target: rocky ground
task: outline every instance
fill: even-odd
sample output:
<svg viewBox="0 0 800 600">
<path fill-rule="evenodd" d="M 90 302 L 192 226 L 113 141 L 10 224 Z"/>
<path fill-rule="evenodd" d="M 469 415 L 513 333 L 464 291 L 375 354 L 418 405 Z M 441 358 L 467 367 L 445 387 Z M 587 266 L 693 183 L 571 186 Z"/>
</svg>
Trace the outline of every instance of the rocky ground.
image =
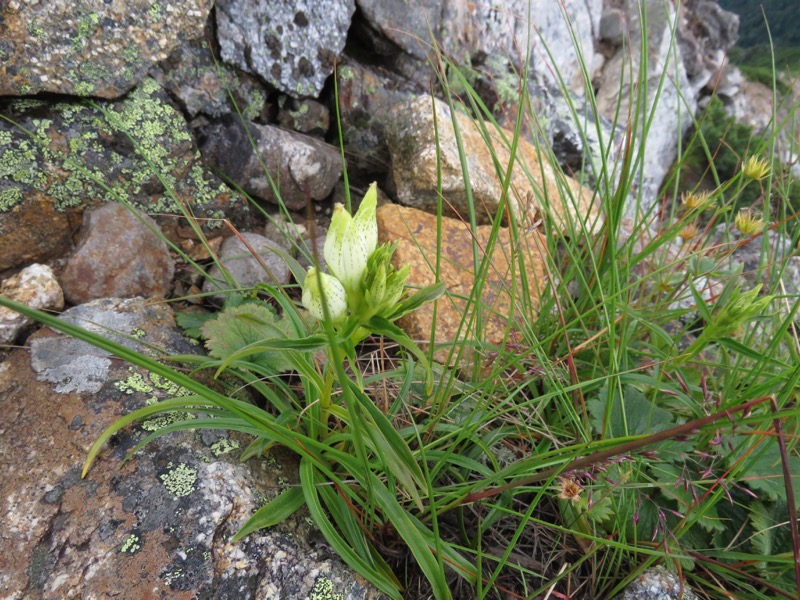
<svg viewBox="0 0 800 600">
<path fill-rule="evenodd" d="M 518 154 L 530 170 L 515 170 L 509 207 L 529 229 L 532 256 L 542 251 L 536 224 L 544 195 L 560 199 L 565 186 L 576 203 L 550 207 L 556 222 L 576 206 L 581 217 L 593 219 L 596 195 L 569 176 L 601 151 L 600 140 L 578 134 L 578 123 L 591 114 L 584 95 L 594 92 L 606 142 L 624 137 L 610 120 L 630 85 L 619 77 L 641 63 L 637 0 L 508 1 L 503 11 L 459 0 L 424 0 L 412 11 L 402 2 L 338 0 L 310 1 L 180 0 L 97 3 L 92 9 L 63 0 L 36 4 L 9 2 L 0 8 L 0 59 L 0 293 L 35 307 L 64 312 L 64 318 L 120 333 L 119 341 L 144 351 L 194 352 L 176 330 L 168 299 L 211 306 L 226 286 L 215 268 L 200 274 L 215 252 L 239 285 L 292 282 L 283 252 L 319 249 L 332 203 L 344 199 L 340 135 L 354 200 L 375 180 L 381 189 L 381 238 L 401 241 L 396 260 L 412 265 L 412 283 L 427 284 L 424 251 L 436 245 L 437 136 L 446 215 L 465 216 L 467 198 L 453 119 L 459 124 L 480 222 L 496 214 L 502 193 L 481 123 L 447 107 L 441 77 L 456 86 L 455 66 L 436 74 L 430 34 L 471 83 L 502 126 L 514 127 L 520 71 L 530 49 L 529 95 L 541 128 L 524 132 Z M 345 567 L 304 519 L 298 518 L 232 546 L 228 540 L 256 506 L 296 479 L 287 457 L 241 464 L 234 457 L 241 441 L 234 435 L 211 433 L 168 437 L 153 444 L 134 462 L 119 464 L 136 435 L 122 436 L 85 480 L 79 469 L 95 437 L 118 416 L 177 390 L 88 345 L 34 326 L 16 314 L 0 308 L 0 418 L 3 509 L 0 515 L 0 586 L 10 598 L 121 597 L 132 598 L 375 598 L 378 594 Z M 660 0 L 648 0 L 648 85 L 655 88 L 664 69 L 670 72 L 654 117 L 639 190 L 652 206 L 688 118 L 714 86 L 721 97 L 735 99 L 740 81 L 724 68 L 724 52 L 735 41 L 736 19 L 711 0 L 683 2 L 676 53 L 669 45 L 671 14 Z M 472 234 L 461 219 L 446 219 L 445 261 L 461 267 L 442 274 L 449 290 L 470 289 Z M 500 255 L 485 304 L 488 314 L 502 314 L 509 268 Z M 438 314 L 437 342 L 452 341 L 459 307 Z M 555 152 L 563 170 L 555 173 L 538 155 L 542 141 Z M 432 315 L 421 311 L 409 332 L 430 332 Z M 500 135 L 492 130 L 489 139 L 500 162 L 509 160 Z M 575 43 L 583 51 L 589 86 L 576 58 Z M 571 114 L 564 94 L 571 94 L 583 114 Z M 785 240 L 773 241 L 781 256 L 792 251 Z M 341 127 L 336 127 L 335 91 L 338 95 Z M 595 175 L 584 165 L 587 184 Z M 570 17 L 573 39 L 561 9 Z"/>
</svg>

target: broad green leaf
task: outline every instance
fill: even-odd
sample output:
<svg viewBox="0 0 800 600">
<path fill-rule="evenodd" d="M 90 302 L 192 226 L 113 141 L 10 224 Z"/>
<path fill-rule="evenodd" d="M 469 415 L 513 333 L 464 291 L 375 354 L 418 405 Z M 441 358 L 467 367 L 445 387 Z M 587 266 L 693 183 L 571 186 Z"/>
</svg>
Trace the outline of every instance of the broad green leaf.
<svg viewBox="0 0 800 600">
<path fill-rule="evenodd" d="M 220 312 L 217 318 L 204 324 L 201 329 L 202 334 L 206 339 L 206 347 L 213 358 L 225 360 L 244 348 L 268 338 L 287 338 L 291 327 L 285 320 L 279 319 L 269 307 L 263 304 L 248 303 L 240 306 L 227 308 Z M 291 370 L 292 366 L 280 352 L 263 350 L 248 357 L 253 362 L 268 367 L 276 373 Z"/>
<path fill-rule="evenodd" d="M 231 541 L 235 543 L 247 535 L 255 531 L 281 523 L 302 507 L 305 503 L 305 496 L 302 487 L 295 486 L 287 489 L 282 492 L 275 498 L 257 510 L 234 536 Z"/>
<path fill-rule="evenodd" d="M 648 399 L 636 388 L 630 385 L 624 385 L 622 394 L 616 393 L 610 406 L 608 399 L 608 385 L 599 390 L 597 397 L 586 403 L 590 416 L 592 425 L 598 433 L 603 433 L 606 439 L 616 438 L 651 433 L 662 430 L 674 425 L 674 418 L 671 412 L 659 407 Z"/>
</svg>

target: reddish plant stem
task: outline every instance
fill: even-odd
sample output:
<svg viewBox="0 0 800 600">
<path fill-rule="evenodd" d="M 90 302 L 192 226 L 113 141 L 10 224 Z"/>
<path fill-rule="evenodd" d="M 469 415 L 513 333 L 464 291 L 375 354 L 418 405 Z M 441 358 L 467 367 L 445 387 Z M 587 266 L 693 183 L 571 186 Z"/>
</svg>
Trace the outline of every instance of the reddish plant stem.
<svg viewBox="0 0 800 600">
<path fill-rule="evenodd" d="M 597 463 L 601 463 L 620 454 L 630 454 L 644 447 L 674 438 L 693 434 L 703 427 L 722 419 L 728 419 L 732 413 L 748 412 L 754 407 L 765 402 L 772 400 L 772 396 L 764 396 L 689 422 L 604 450 L 597 451 L 580 458 L 576 459 L 564 466 L 556 466 L 527 477 L 496 487 L 471 493 L 464 497 L 460 504 L 468 504 L 498 495 L 509 490 L 551 479 L 559 474 L 582 469 Z"/>
</svg>

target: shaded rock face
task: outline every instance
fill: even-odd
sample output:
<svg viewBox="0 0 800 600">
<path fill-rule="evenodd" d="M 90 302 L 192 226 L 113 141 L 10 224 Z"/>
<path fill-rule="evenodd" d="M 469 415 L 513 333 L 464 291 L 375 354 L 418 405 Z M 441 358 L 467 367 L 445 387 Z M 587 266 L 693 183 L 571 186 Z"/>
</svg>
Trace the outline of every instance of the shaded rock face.
<svg viewBox="0 0 800 600">
<path fill-rule="evenodd" d="M 739 17 L 734 13 L 722 9 L 715 0 L 687 0 L 681 13 L 681 25 L 677 32 L 682 55 L 688 78 L 695 94 L 706 85 L 713 84 L 712 80 L 719 76 L 721 70 L 726 64 L 726 51 L 736 43 L 739 21 Z"/>
<path fill-rule="evenodd" d="M 437 211 L 437 153 L 440 153 L 442 189 L 445 204 L 443 208 L 446 215 L 457 214 L 468 220 L 469 207 L 456 136 L 449 107 L 445 104 L 428 96 L 421 96 L 398 107 L 391 113 L 387 131 L 392 162 L 392 176 L 397 198 L 401 203 L 433 213 Z M 579 217 L 595 223 L 599 223 L 593 203 L 592 193 L 570 178 L 553 172 L 546 160 L 541 163 L 537 148 L 520 139 L 513 171 L 508 203 L 522 227 L 530 226 L 538 219 L 543 207 L 549 205 L 551 214 L 557 225 L 566 229 Z M 456 114 L 467 162 L 478 221 L 484 223 L 497 216 L 503 195 L 501 181 L 512 158 L 507 143 L 513 136 L 512 132 L 499 132 L 490 124 L 484 125 L 493 150 L 488 149 L 481 126 L 462 113 Z M 497 173 L 492 150 L 502 170 L 502 174 Z M 433 110 L 437 113 L 435 125 Z"/>
<path fill-rule="evenodd" d="M 432 267 L 437 262 L 437 216 L 415 209 L 391 204 L 378 208 L 379 239 L 381 243 L 399 241 L 392 263 L 398 268 L 409 264 L 410 270 L 407 286 L 426 287 L 440 281 L 444 283 L 449 294 L 437 301 L 434 323 L 434 303 L 426 304 L 400 321 L 402 327 L 411 338 L 424 346 L 430 339 L 431 332 L 435 330 L 436 361 L 446 364 L 470 364 L 471 357 L 462 356 L 450 357 L 451 349 L 457 340 L 469 339 L 480 340 L 499 345 L 505 336 L 511 314 L 513 274 L 519 272 L 521 254 L 526 271 L 530 314 L 525 314 L 527 319 L 534 318 L 538 310 L 540 294 L 545 285 L 545 261 L 546 241 L 540 233 L 534 230 L 525 235 L 518 246 L 511 246 L 508 229 L 501 228 L 491 257 L 485 285 L 481 291 L 477 309 L 481 311 L 483 329 L 479 332 L 471 331 L 471 313 L 476 310 L 475 303 L 467 311 L 467 300 L 473 293 L 476 283 L 473 256 L 473 240 L 486 249 L 492 226 L 479 226 L 474 234 L 461 219 L 442 218 L 441 235 L 446 242 L 441 244 L 441 267 L 438 279 Z M 521 302 L 522 284 L 517 280 L 515 307 Z"/>
<path fill-rule="evenodd" d="M 248 72 L 259 75 L 278 89 L 295 96 L 318 96 L 326 79 L 333 71 L 334 61 L 343 48 L 355 5 L 354 0 L 279 0 L 268 2 L 261 0 L 219 0 L 216 5 L 218 35 L 223 59 Z"/>
<path fill-rule="evenodd" d="M 0 111 L 34 134 L 33 138 L 20 128 L 0 119 L 0 249 L 0 270 L 49 259 L 66 253 L 63 245 L 80 221 L 80 214 L 86 205 L 104 201 L 127 201 L 145 212 L 159 215 L 157 219 L 168 237 L 177 237 L 178 215 L 183 216 L 184 207 L 203 219 L 200 223 L 206 232 L 221 228 L 223 216 L 239 226 L 246 226 L 250 219 L 248 206 L 205 169 L 183 116 L 171 105 L 166 94 L 154 80 L 148 79 L 122 101 L 103 103 L 99 109 L 73 102 L 48 103 L 38 100 L 13 100 L 0 103 Z"/>
<path fill-rule="evenodd" d="M 281 458 L 242 464 L 235 458 L 248 441 L 216 432 L 171 434 L 150 444 L 123 467 L 119 462 L 142 436 L 186 417 L 180 413 L 151 419 L 121 433 L 101 453 L 85 480 L 79 474 L 90 445 L 114 419 L 146 404 L 187 393 L 171 383 L 124 364 L 94 347 L 44 330 L 32 338 L 30 351 L 14 351 L 0 366 L 0 429 L 14 434 L 1 437 L 0 458 L 9 476 L 0 481 L 3 502 L 0 512 L 0 582 L 6 599 L 39 598 L 47 599 L 109 597 L 187 599 L 202 597 L 248 599 L 274 598 L 301 600 L 322 589 L 350 600 L 378 598 L 377 593 L 348 571 L 300 515 L 280 526 L 249 536 L 236 545 L 229 539 L 260 504 L 297 480 L 292 463 Z M 122 331 L 116 340 L 140 351 L 149 352 L 145 342 L 173 353 L 192 351 L 174 328 L 169 307 L 147 305 L 141 300 L 111 300 L 73 308 L 64 317 L 107 333 L 106 327 Z M 87 362 L 96 368 L 74 369 Z"/>
<path fill-rule="evenodd" d="M 326 198 L 332 191 L 342 172 L 341 157 L 337 149 L 317 139 L 268 125 L 248 124 L 249 134 L 241 120 L 235 117 L 230 117 L 202 129 L 201 146 L 204 156 L 250 195 L 271 202 L 277 202 L 270 180 L 265 173 L 265 168 L 286 206 L 292 210 L 303 210 L 310 200 L 320 200 Z"/>
<path fill-rule="evenodd" d="M 127 92 L 143 79 L 148 69 L 155 63 L 166 58 L 182 41 L 200 36 L 207 16 L 213 4 L 213 0 L 120 0 L 76 2 L 69 0 L 53 0 L 45 2 L 5 2 L 0 9 L 0 28 L 4 32 L 0 41 L 0 62 L 5 66 L 0 81 L 0 95 L 23 95 L 44 92 L 106 98 L 115 98 Z"/>
<path fill-rule="evenodd" d="M 174 265 L 166 244 L 160 236 L 157 224 L 151 219 L 117 203 L 109 203 L 85 212 L 80 242 L 75 252 L 69 259 L 60 280 L 66 297 L 74 305 L 101 298 L 114 297 L 126 298 L 140 296 L 152 299 L 165 298 L 170 291 L 174 272 Z"/>
</svg>

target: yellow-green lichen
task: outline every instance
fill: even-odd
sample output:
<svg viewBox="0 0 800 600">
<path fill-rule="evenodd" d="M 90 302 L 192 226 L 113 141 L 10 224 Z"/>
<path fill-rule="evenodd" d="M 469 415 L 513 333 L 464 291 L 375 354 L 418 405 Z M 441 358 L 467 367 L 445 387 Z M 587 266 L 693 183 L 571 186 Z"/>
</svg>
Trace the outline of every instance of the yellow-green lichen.
<svg viewBox="0 0 800 600">
<path fill-rule="evenodd" d="M 238 449 L 240 445 L 238 441 L 225 438 L 223 438 L 212 444 L 210 448 L 213 455 L 217 457 L 224 455 L 234 450 Z"/>
<path fill-rule="evenodd" d="M 123 553 L 133 554 L 141 549 L 141 541 L 138 535 L 134 534 L 130 534 L 125 540 L 120 548 L 120 552 Z"/>
<path fill-rule="evenodd" d="M 21 189 L 16 187 L 11 187 L 9 188 L 0 189 L 0 212 L 6 212 L 21 203 L 23 199 L 23 194 Z"/>
<path fill-rule="evenodd" d="M 161 16 L 162 8 L 160 4 L 156 2 L 152 4 L 149 8 L 147 12 L 149 18 L 154 21 L 158 20 Z"/>
<path fill-rule="evenodd" d="M 343 595 L 335 593 L 333 583 L 330 579 L 323 577 L 319 577 L 316 581 L 314 586 L 309 595 L 309 600 L 343 600 Z"/>
<path fill-rule="evenodd" d="M 197 470 L 190 467 L 184 463 L 180 463 L 175 467 L 171 461 L 167 466 L 168 472 L 159 476 L 164 486 L 170 494 L 178 498 L 187 496 L 196 490 L 195 485 L 197 478 Z"/>
<path fill-rule="evenodd" d="M 140 426 L 143 429 L 150 432 L 157 431 L 175 423 L 188 420 L 194 419 L 197 417 L 191 413 L 183 411 L 166 411 L 143 421 Z"/>
<path fill-rule="evenodd" d="M 338 73 L 340 80 L 345 81 L 351 80 L 355 78 L 355 73 L 353 69 L 349 66 L 343 66 L 338 69 Z"/>
<path fill-rule="evenodd" d="M 13 137 L 11 133 L 7 131 L 0 131 L 0 145 L 7 145 L 13 142 Z"/>
</svg>

